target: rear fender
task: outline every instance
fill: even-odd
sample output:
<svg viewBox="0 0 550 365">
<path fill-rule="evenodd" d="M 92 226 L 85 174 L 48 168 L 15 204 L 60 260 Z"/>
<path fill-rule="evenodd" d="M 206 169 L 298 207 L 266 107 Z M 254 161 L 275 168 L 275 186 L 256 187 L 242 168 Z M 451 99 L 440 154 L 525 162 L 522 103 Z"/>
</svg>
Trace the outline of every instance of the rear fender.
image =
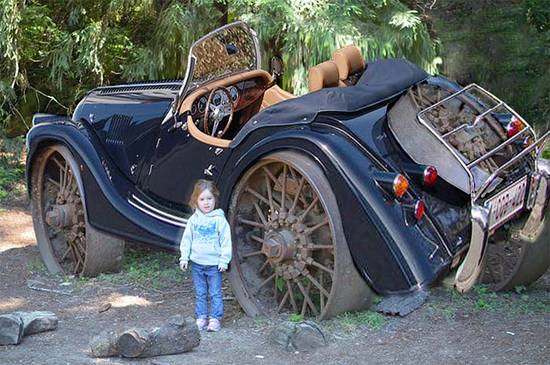
<svg viewBox="0 0 550 365">
<path fill-rule="evenodd" d="M 418 242 L 420 238 L 414 229 L 405 226 L 402 208 L 387 203 L 371 176 L 374 171 L 379 171 L 378 165 L 343 135 L 333 131 L 317 131 L 305 126 L 299 128 L 271 134 L 268 138 L 251 139 L 240 146 L 246 152 L 237 159 L 226 164 L 230 169 L 223 172 L 228 175 L 222 194 L 222 208 L 228 208 L 232 188 L 248 168 L 261 157 L 282 150 L 292 150 L 307 155 L 322 167 L 336 196 L 342 220 L 347 222 L 343 227 L 350 251 L 357 269 L 374 290 L 381 293 L 409 292 L 419 285 L 432 282 L 449 260 L 438 253 L 427 259 L 434 250 L 433 245 Z"/>
</svg>

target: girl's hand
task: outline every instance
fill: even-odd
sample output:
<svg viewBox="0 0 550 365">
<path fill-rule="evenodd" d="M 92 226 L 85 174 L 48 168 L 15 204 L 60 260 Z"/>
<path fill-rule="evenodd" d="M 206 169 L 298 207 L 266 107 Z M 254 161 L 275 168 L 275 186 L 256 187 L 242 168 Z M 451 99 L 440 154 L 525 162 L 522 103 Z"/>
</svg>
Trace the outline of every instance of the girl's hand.
<svg viewBox="0 0 550 365">
<path fill-rule="evenodd" d="M 219 272 L 225 272 L 227 270 L 227 266 L 223 265 L 224 264 L 219 264 L 218 267 Z"/>
<path fill-rule="evenodd" d="M 182 271 L 186 271 L 188 267 L 188 262 L 186 261 L 180 261 L 180 268 Z"/>
</svg>

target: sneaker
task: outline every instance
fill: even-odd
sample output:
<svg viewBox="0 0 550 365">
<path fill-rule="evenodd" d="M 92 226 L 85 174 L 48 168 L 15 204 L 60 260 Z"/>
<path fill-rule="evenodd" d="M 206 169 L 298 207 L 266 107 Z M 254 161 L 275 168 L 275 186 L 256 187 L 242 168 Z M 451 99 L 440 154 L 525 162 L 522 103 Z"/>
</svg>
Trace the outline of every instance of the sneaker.
<svg viewBox="0 0 550 365">
<path fill-rule="evenodd" d="M 196 324 L 200 332 L 201 329 L 202 330 L 206 329 L 208 323 L 207 319 L 203 318 L 200 318 L 196 320 Z"/>
<path fill-rule="evenodd" d="M 218 332 L 221 328 L 221 324 L 219 320 L 214 318 L 211 318 L 209 321 L 207 329 L 207 331 L 212 332 Z"/>
</svg>

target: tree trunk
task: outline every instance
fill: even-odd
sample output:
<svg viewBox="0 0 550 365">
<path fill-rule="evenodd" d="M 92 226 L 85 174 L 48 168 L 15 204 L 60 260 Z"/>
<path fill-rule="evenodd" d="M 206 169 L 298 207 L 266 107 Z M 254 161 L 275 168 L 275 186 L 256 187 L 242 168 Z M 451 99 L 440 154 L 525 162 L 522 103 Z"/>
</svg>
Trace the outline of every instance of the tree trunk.
<svg viewBox="0 0 550 365">
<path fill-rule="evenodd" d="M 148 357 L 173 354 L 187 352 L 200 344 L 200 332 L 192 319 L 186 320 L 180 317 L 176 317 L 160 327 L 150 329 L 138 328 L 129 329 L 119 334 L 107 334 L 98 336 L 92 340 L 91 348 L 93 356 L 102 357 L 120 356 L 134 358 L 139 357 L 143 358 Z"/>
</svg>

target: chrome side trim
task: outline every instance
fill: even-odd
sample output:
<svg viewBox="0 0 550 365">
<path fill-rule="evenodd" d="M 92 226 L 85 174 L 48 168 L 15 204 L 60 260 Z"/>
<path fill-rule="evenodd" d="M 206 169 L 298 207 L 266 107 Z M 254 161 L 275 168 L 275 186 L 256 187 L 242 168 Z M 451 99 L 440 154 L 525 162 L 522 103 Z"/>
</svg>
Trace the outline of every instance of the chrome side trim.
<svg viewBox="0 0 550 365">
<path fill-rule="evenodd" d="M 186 223 L 172 221 L 172 220 L 168 219 L 149 211 L 142 207 L 137 204 L 129 199 L 128 200 L 129 204 L 130 204 L 141 211 L 148 215 L 153 217 L 161 221 L 180 227 L 184 228 L 186 227 Z"/>
<path fill-rule="evenodd" d="M 142 205 L 148 209 L 165 217 L 169 219 L 183 223 L 187 223 L 188 219 L 172 215 L 154 207 L 143 201 L 133 194 L 132 193 L 132 198 Z"/>
</svg>

